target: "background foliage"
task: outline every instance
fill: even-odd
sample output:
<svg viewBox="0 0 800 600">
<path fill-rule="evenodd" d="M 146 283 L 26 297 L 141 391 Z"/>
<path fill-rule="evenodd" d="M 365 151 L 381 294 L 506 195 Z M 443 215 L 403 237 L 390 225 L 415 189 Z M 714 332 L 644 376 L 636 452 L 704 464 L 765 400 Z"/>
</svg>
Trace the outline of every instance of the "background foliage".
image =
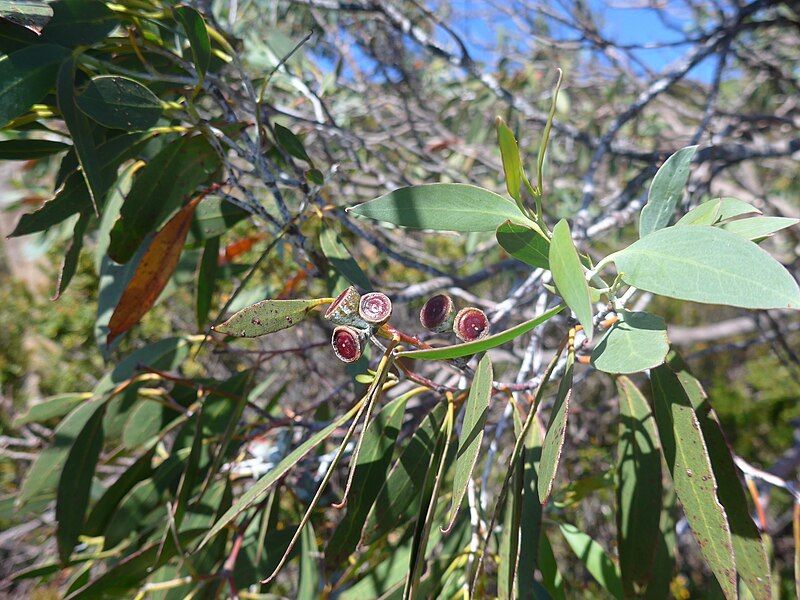
<svg viewBox="0 0 800 600">
<path fill-rule="evenodd" d="M 438 389 L 405 396 L 414 387 L 406 380 L 388 390 L 367 429 L 346 510 L 331 507 L 343 498 L 352 452 L 349 447 L 279 576 L 268 584 L 259 583 L 276 567 L 347 431 L 345 424 L 381 356 L 376 346 L 359 362 L 346 368 L 332 357 L 329 323 L 315 318 L 266 338 L 237 340 L 209 332 L 209 325 L 262 298 L 324 298 L 352 284 L 391 295 L 396 326 L 419 335 L 418 308 L 438 290 L 486 310 L 497 333 L 533 317 L 551 305 L 542 264 L 524 264 L 491 230 L 429 234 L 378 225 L 343 210 L 409 184 L 474 183 L 502 195 L 527 194 L 500 148 L 519 140 L 521 165 L 543 194 L 544 220 L 550 228 L 566 216 L 579 249 L 595 261 L 633 242 L 643 226 L 637 218 L 656 170 L 677 149 L 699 143 L 686 191 L 675 198 L 679 215 L 707 199 L 736 196 L 772 217 L 798 216 L 798 13 L 792 2 L 693 2 L 610 10 L 597 3 L 250 1 L 193 3 L 61 0 L 57 2 L 0 2 L 0 156 L 2 163 L 3 225 L 0 351 L 0 512 L 3 591 L 15 595 L 176 597 L 214 595 L 359 598 L 402 595 L 409 565 L 419 565 L 420 597 L 454 597 L 475 579 L 477 595 L 598 597 L 640 595 L 642 536 L 625 536 L 628 527 L 660 532 L 647 597 L 713 597 L 738 585 L 713 577 L 733 559 L 725 547 L 707 563 L 685 516 L 708 510 L 707 493 L 679 511 L 666 464 L 651 453 L 634 458 L 664 495 L 638 514 L 639 496 L 625 494 L 625 454 L 653 440 L 680 445 L 646 416 L 661 401 L 643 375 L 615 379 L 577 361 L 574 394 L 567 403 L 555 384 L 542 389 L 542 410 L 526 436 L 523 466 L 511 472 L 509 499 L 495 528 L 489 527 L 521 423 L 548 363 L 572 322 L 566 312 L 489 354 L 498 388 L 490 400 L 472 485 L 462 491 L 463 466 L 445 470 L 437 504 L 432 467 L 463 454 L 457 437 L 474 416 L 448 414 L 442 391 L 470 387 L 469 372 L 419 360 L 413 367 Z M 652 372 L 653 389 L 686 389 L 686 419 L 697 413 L 707 446 L 732 447 L 737 465 L 712 465 L 719 481 L 749 490 L 743 521 L 752 513 L 764 537 L 772 578 L 767 595 L 737 560 L 742 595 L 794 597 L 795 557 L 792 527 L 800 453 L 797 312 L 711 307 L 639 292 L 629 306 L 663 316 L 671 339 L 705 389 L 727 437 L 722 438 L 679 359 Z M 537 454 L 546 430 L 565 436 L 550 498 L 536 520 L 536 484 Z M 798 231 L 788 227 L 761 244 L 798 279 Z M 662 22 L 663 39 L 620 39 L 613 19 Z M 556 80 L 555 66 L 565 70 L 544 168 L 536 163 Z M 441 533 L 457 503 L 453 489 L 466 494 L 451 532 Z M 226 523 L 220 517 L 249 494 L 254 502 Z M 479 572 L 477 551 L 488 544 Z M 624 425 L 642 422 L 633 437 Z M 495 129 L 496 114 L 510 127 Z M 576 349 L 589 362 L 589 345 Z"/>
</svg>

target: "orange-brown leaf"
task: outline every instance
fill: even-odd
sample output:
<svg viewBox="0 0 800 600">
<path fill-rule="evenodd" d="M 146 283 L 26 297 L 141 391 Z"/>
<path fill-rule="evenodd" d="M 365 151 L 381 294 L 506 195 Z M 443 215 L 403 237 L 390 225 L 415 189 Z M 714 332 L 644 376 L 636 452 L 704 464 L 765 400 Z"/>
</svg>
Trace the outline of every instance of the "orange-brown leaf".
<svg viewBox="0 0 800 600">
<path fill-rule="evenodd" d="M 153 306 L 169 280 L 177 264 L 189 230 L 195 208 L 204 195 L 200 195 L 183 207 L 153 238 L 148 248 L 142 257 L 109 322 L 108 345 L 119 335 L 127 331 L 141 319 Z"/>
</svg>

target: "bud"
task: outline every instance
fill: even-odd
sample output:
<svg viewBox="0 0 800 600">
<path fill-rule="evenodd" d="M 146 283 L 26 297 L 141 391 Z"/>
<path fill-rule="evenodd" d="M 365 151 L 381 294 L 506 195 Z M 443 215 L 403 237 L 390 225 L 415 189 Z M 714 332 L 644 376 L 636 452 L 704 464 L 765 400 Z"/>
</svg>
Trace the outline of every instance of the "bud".
<svg viewBox="0 0 800 600">
<path fill-rule="evenodd" d="M 352 363 L 356 361 L 361 357 L 363 350 L 363 342 L 367 336 L 364 333 L 352 327 L 339 325 L 335 328 L 332 335 L 332 346 L 337 357 L 342 361 L 346 363 Z"/>
<path fill-rule="evenodd" d="M 361 299 L 360 295 L 354 286 L 350 286 L 341 293 L 328 308 L 323 316 L 337 325 L 347 325 L 355 327 L 358 329 L 369 329 L 368 325 L 359 315 L 359 304 Z"/>
<path fill-rule="evenodd" d="M 433 296 L 426 301 L 420 312 L 420 321 L 423 327 L 433 332 L 442 333 L 451 329 L 453 325 L 453 321 L 454 307 L 452 299 L 446 294 L 439 294 Z"/>
<path fill-rule="evenodd" d="M 458 312 L 454 321 L 453 329 L 457 337 L 464 342 L 470 342 L 479 340 L 485 337 L 489 334 L 489 322 L 485 313 L 480 309 L 473 307 L 467 307 Z"/>
<path fill-rule="evenodd" d="M 359 314 L 363 320 L 372 325 L 381 325 L 390 319 L 392 311 L 392 304 L 390 299 L 385 294 L 378 292 L 372 292 L 361 297 L 359 305 Z"/>
</svg>

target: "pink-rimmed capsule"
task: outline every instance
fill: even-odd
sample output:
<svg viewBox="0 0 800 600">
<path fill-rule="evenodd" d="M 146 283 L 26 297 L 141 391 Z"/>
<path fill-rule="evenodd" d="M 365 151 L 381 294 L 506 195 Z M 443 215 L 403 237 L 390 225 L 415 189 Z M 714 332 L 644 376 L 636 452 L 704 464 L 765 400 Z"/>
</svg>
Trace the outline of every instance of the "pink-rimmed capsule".
<svg viewBox="0 0 800 600">
<path fill-rule="evenodd" d="M 366 336 L 361 332 L 353 327 L 345 326 L 337 326 L 333 332 L 331 341 L 334 352 L 339 359 L 346 363 L 352 363 L 358 360 L 361 356 L 363 352 L 363 342 Z"/>
<path fill-rule="evenodd" d="M 378 326 L 383 324 L 388 321 L 392 313 L 392 304 L 390 299 L 385 294 L 378 292 L 366 293 L 361 297 L 359 305 L 359 314 L 363 320 L 371 325 Z"/>
<path fill-rule="evenodd" d="M 339 295 L 328 308 L 323 316 L 337 325 L 345 325 L 352 326 L 359 329 L 364 329 L 369 327 L 359 315 L 359 305 L 361 296 L 353 285 L 342 291 Z"/>
<path fill-rule="evenodd" d="M 480 309 L 473 307 L 468 307 L 459 311 L 456 316 L 454 322 L 453 329 L 457 337 L 464 342 L 470 342 L 482 339 L 489 334 L 489 321 L 485 313 Z"/>
<path fill-rule="evenodd" d="M 437 294 L 428 299 L 421 309 L 419 318 L 423 327 L 433 332 L 442 333 L 449 330 L 453 327 L 454 315 L 454 305 L 452 299 L 446 294 Z"/>
</svg>

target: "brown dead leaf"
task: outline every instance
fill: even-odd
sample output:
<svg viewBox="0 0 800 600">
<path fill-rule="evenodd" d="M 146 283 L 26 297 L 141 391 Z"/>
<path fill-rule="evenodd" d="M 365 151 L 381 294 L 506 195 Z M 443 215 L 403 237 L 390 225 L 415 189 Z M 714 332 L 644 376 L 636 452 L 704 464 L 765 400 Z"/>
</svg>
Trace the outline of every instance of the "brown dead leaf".
<svg viewBox="0 0 800 600">
<path fill-rule="evenodd" d="M 169 280 L 178 262 L 192 221 L 192 217 L 196 207 L 206 194 L 202 194 L 186 204 L 153 238 L 150 245 L 141 259 L 110 320 L 107 341 L 109 345 L 119 335 L 127 331 L 141 319 L 153 306 Z"/>
</svg>

